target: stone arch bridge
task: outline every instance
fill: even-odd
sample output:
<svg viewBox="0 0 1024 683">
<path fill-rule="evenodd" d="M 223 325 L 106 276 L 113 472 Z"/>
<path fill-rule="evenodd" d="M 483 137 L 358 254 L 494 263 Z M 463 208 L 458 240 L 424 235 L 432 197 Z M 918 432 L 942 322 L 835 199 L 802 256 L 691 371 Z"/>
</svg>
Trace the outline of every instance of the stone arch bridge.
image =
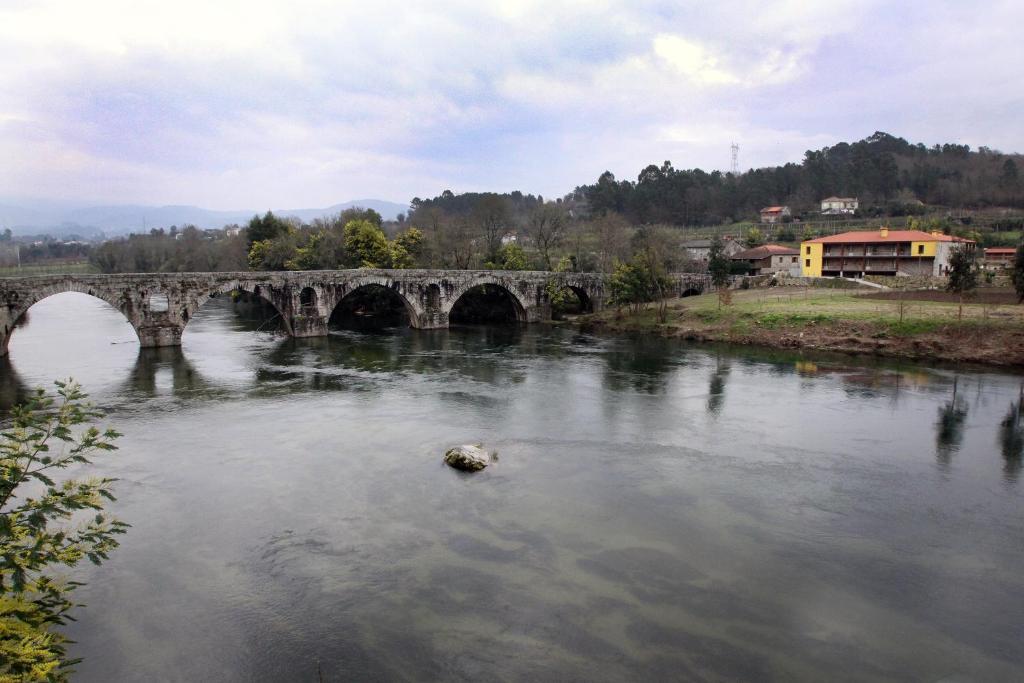
<svg viewBox="0 0 1024 683">
<path fill-rule="evenodd" d="M 38 276 L 0 278 L 0 357 L 6 354 L 10 336 L 19 319 L 35 302 L 63 292 L 79 292 L 99 298 L 121 312 L 135 329 L 142 347 L 179 346 L 186 325 L 209 298 L 236 290 L 259 296 L 275 307 L 288 334 L 297 337 L 326 336 L 328 321 L 336 306 L 349 294 L 368 286 L 379 286 L 394 292 L 402 299 L 412 328 L 427 329 L 446 328 L 453 308 L 462 296 L 480 285 L 489 285 L 507 292 L 520 323 L 550 320 L 549 283 L 574 290 L 586 310 L 601 310 L 607 302 L 607 275 L 595 273 L 561 273 L 532 271 L 358 270 L 326 271 L 191 273 Z M 681 296 L 712 290 L 709 276 L 701 274 L 672 275 L 674 294 Z"/>
</svg>

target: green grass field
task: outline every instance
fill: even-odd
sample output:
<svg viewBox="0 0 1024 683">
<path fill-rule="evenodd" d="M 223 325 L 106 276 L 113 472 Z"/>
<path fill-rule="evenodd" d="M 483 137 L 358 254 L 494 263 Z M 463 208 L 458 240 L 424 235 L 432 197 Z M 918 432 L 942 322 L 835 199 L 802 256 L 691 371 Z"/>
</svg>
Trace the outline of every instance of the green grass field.
<svg viewBox="0 0 1024 683">
<path fill-rule="evenodd" d="M 958 302 L 880 300 L 867 298 L 863 294 L 873 294 L 871 290 L 843 290 L 812 288 L 781 287 L 777 288 L 732 291 L 732 305 L 720 305 L 717 293 L 671 300 L 668 304 L 668 321 L 662 324 L 657 321 L 657 307 L 653 305 L 628 317 L 629 327 L 636 329 L 663 327 L 685 327 L 695 324 L 743 333 L 756 329 L 775 330 L 815 327 L 838 327 L 845 323 L 869 323 L 893 337 L 909 337 L 932 332 L 951 323 L 966 327 L 983 328 L 1007 328 L 1024 325 L 1024 305 L 993 305 L 965 302 L 962 320 L 958 319 Z M 611 311 L 601 315 L 616 316 L 616 312 Z"/>
</svg>

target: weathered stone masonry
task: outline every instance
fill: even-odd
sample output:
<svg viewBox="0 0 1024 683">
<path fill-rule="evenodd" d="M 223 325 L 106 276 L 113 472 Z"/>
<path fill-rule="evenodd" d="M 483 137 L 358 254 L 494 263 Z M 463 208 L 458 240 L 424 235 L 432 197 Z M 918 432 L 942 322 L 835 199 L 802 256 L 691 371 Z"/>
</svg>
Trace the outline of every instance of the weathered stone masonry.
<svg viewBox="0 0 1024 683">
<path fill-rule="evenodd" d="M 327 335 L 327 324 L 332 312 L 345 296 L 362 287 L 376 284 L 396 292 L 405 304 L 412 327 L 422 329 L 447 328 L 450 312 L 460 297 L 473 288 L 485 284 L 501 287 L 511 295 L 519 322 L 527 323 L 551 319 L 547 285 L 551 281 L 574 290 L 586 307 L 598 311 L 606 304 L 606 275 L 591 273 L 560 273 L 527 271 L 359 270 L 331 271 L 193 273 L 43 276 L 0 278 L 0 356 L 6 354 L 11 333 L 19 318 L 35 303 L 51 295 L 66 292 L 80 292 L 102 299 L 124 314 L 137 333 L 142 347 L 180 346 L 183 329 L 207 299 L 219 294 L 239 290 L 263 297 L 277 309 L 287 333 L 298 338 Z M 674 279 L 678 295 L 710 290 L 707 275 L 675 275 Z"/>
</svg>

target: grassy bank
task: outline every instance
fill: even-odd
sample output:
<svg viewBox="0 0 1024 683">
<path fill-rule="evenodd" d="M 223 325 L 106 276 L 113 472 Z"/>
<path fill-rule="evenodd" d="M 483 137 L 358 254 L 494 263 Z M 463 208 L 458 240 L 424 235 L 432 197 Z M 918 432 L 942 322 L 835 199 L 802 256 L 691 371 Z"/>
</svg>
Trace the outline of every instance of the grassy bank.
<svg viewBox="0 0 1024 683">
<path fill-rule="evenodd" d="M 958 302 L 915 299 L 910 296 L 897 299 L 879 297 L 877 293 L 854 291 L 786 287 L 733 291 L 733 305 L 720 307 L 716 294 L 670 300 L 665 322 L 660 321 L 655 305 L 638 312 L 612 309 L 578 318 L 583 326 L 598 330 L 662 334 L 696 340 L 762 345 L 778 348 L 808 349 L 869 354 L 925 360 L 959 361 L 1024 367 L 1024 306 L 1005 303 L 964 303 L 962 320 L 958 319 Z"/>
</svg>

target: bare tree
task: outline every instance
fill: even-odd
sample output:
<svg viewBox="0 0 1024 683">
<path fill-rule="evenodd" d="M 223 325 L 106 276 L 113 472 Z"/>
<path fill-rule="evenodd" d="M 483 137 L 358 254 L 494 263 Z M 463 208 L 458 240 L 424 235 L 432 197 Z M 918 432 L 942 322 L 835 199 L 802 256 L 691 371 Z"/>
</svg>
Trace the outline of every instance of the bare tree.
<svg viewBox="0 0 1024 683">
<path fill-rule="evenodd" d="M 530 214 L 528 218 L 528 233 L 540 254 L 545 270 L 552 270 L 550 254 L 551 250 L 558 247 L 564 238 L 565 218 L 564 210 L 557 204 L 553 203 L 539 204 Z"/>
<path fill-rule="evenodd" d="M 598 271 L 603 272 L 611 272 L 615 262 L 627 260 L 630 252 L 629 247 L 628 224 L 620 215 L 609 213 L 593 222 L 594 233 L 597 238 Z"/>
<path fill-rule="evenodd" d="M 481 199 L 477 204 L 472 213 L 473 220 L 484 238 L 485 254 L 485 261 L 495 261 L 501 245 L 501 239 L 508 227 L 509 219 L 509 208 L 507 200 L 500 195 L 490 194 Z"/>
<path fill-rule="evenodd" d="M 434 264 L 445 268 L 468 269 L 473 261 L 476 241 L 473 226 L 467 218 L 462 216 L 449 217 L 434 209 L 430 215 L 430 224 L 422 226 L 428 236 L 428 242 Z"/>
</svg>

